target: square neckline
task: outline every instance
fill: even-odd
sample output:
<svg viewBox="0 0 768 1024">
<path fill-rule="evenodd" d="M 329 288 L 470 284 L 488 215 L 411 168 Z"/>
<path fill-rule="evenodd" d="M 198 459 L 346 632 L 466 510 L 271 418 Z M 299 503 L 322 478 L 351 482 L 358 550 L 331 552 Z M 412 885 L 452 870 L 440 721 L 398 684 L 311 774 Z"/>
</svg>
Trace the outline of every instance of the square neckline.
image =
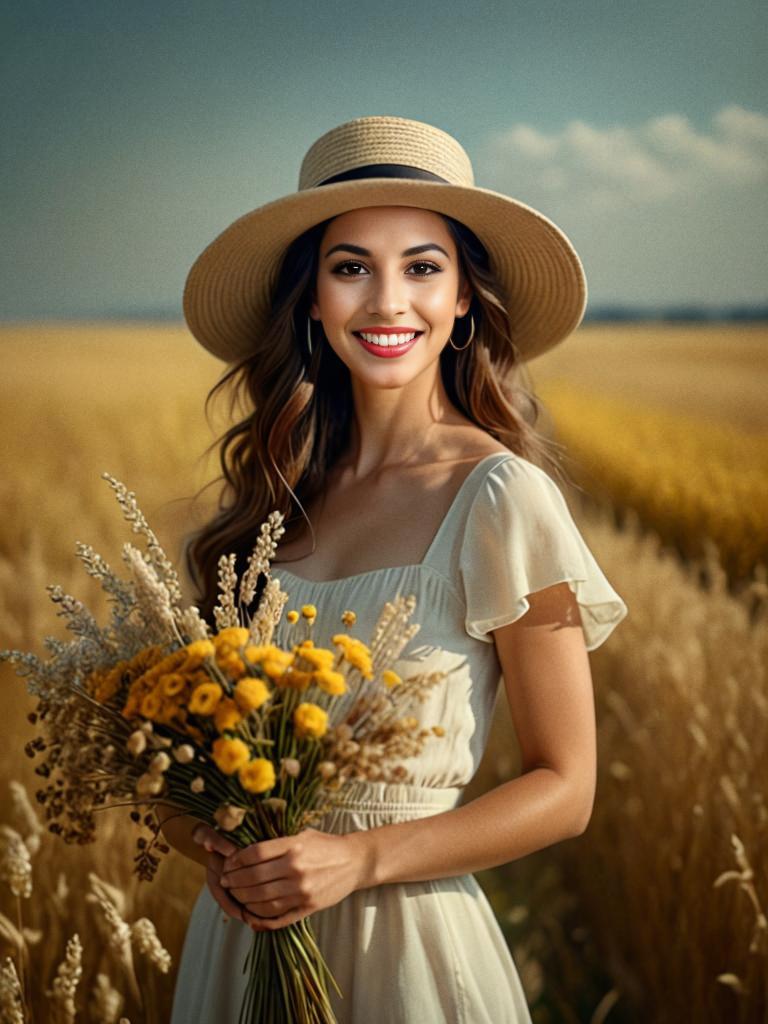
<svg viewBox="0 0 768 1024">
<path fill-rule="evenodd" d="M 314 580 L 295 574 L 278 564 L 274 570 L 270 566 L 270 575 L 284 573 L 293 579 L 303 583 L 318 586 L 329 585 L 347 582 L 373 575 L 388 572 L 427 568 L 429 559 L 444 531 L 448 522 L 459 503 L 460 498 L 468 485 L 482 465 L 492 458 L 504 459 L 515 456 L 514 452 L 491 452 L 479 460 L 473 467 L 462 482 L 429 545 L 421 561 L 402 565 L 381 567 L 345 576 L 324 580 Z"/>
</svg>

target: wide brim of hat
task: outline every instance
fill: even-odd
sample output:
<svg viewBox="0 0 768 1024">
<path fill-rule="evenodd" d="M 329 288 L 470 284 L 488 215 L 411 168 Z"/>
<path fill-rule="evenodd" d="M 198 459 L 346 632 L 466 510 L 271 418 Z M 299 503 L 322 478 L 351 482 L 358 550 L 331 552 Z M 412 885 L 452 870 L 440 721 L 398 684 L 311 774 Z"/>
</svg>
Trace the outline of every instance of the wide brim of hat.
<svg viewBox="0 0 768 1024">
<path fill-rule="evenodd" d="M 515 338 L 522 359 L 527 360 L 557 345 L 577 328 L 583 317 L 587 300 L 587 286 L 582 263 L 567 235 L 542 213 L 520 201 L 488 189 L 416 180 L 366 178 L 311 188 L 274 200 L 238 218 L 209 244 L 192 265 L 184 287 L 183 312 L 192 334 L 205 348 L 226 362 L 235 362 L 253 350 L 255 340 L 266 327 L 280 264 L 287 246 L 304 231 L 326 219 L 354 209 L 373 206 L 411 206 L 449 215 L 472 229 L 488 250 L 492 266 L 504 289 Z"/>
</svg>

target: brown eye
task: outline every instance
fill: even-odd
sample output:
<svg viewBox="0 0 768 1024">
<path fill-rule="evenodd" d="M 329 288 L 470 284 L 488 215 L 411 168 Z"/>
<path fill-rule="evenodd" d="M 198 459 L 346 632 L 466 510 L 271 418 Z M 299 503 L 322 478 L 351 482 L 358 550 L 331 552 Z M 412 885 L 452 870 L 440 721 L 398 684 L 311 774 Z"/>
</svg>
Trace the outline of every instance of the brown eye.
<svg viewBox="0 0 768 1024">
<path fill-rule="evenodd" d="M 339 264 L 333 269 L 333 273 L 338 274 L 341 276 L 362 276 L 357 273 L 344 273 L 344 268 L 353 267 L 361 268 L 363 265 L 356 261 L 345 261 Z"/>
<path fill-rule="evenodd" d="M 437 272 L 437 273 L 441 272 L 441 268 L 431 262 L 425 261 L 420 261 L 413 264 L 408 269 L 417 268 L 428 268 L 425 270 L 417 271 L 414 276 L 431 276 L 431 274 Z"/>
</svg>

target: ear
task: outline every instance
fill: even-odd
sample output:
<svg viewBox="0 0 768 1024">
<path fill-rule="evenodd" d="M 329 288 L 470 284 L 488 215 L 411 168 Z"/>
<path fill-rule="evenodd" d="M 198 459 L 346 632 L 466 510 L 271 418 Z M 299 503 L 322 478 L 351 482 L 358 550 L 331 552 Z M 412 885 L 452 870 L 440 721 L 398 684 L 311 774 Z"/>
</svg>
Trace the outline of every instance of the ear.
<svg viewBox="0 0 768 1024">
<path fill-rule="evenodd" d="M 456 306 L 456 317 L 464 317 L 469 311 L 472 298 L 472 290 L 468 281 L 463 277 L 459 290 L 459 293 Z"/>
<path fill-rule="evenodd" d="M 317 303 L 314 298 L 310 305 L 309 310 L 309 314 L 312 319 L 316 320 L 320 320 L 319 309 Z"/>
</svg>

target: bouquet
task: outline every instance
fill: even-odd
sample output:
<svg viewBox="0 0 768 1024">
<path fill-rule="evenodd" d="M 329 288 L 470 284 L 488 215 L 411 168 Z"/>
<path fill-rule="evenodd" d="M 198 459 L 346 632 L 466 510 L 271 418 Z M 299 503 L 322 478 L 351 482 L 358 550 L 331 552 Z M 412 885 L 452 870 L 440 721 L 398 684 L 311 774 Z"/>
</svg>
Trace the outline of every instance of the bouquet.
<svg viewBox="0 0 768 1024">
<path fill-rule="evenodd" d="M 155 804 L 169 805 L 223 832 L 237 846 L 301 832 L 343 799 L 346 783 L 354 779 L 406 782 L 412 779 L 402 760 L 419 754 L 425 744 L 445 734 L 439 723 L 425 728 L 412 711 L 448 673 L 431 671 L 402 678 L 390 667 L 420 626 L 409 621 L 416 605 L 413 595 L 385 603 L 368 644 L 349 633 L 357 618 L 353 610 L 343 610 L 341 630 L 330 638 L 330 646 L 318 646 L 312 634 L 317 609 L 309 604 L 284 615 L 293 642 L 287 650 L 272 643 L 289 597 L 269 571 L 283 529 L 281 512 L 272 512 L 263 524 L 240 581 L 236 578 L 234 553 L 220 557 L 214 633 L 194 606 L 183 607 L 178 575 L 149 527 L 131 491 L 108 473 L 104 473 L 133 532 L 146 538 L 145 552 L 126 542 L 122 551 L 129 577 L 121 579 L 89 545 L 77 543 L 77 555 L 113 604 L 110 622 L 102 628 L 85 606 L 56 585 L 46 587 L 76 638 L 68 642 L 46 636 L 47 661 L 21 650 L 0 650 L 0 660 L 10 660 L 38 703 L 30 719 L 41 731 L 25 748 L 29 756 L 45 755 L 35 769 L 48 783 L 36 793 L 50 830 L 71 844 L 94 841 L 96 811 L 130 805 L 132 821 L 151 834 L 138 836 L 134 871 L 141 880 L 153 879 L 164 845 Z M 334 1022 L 328 986 L 340 992 L 315 941 L 308 916 L 281 929 L 256 931 L 243 971 L 248 974 L 239 1024 Z M 261 575 L 267 578 L 253 615 L 248 615 Z"/>
</svg>

